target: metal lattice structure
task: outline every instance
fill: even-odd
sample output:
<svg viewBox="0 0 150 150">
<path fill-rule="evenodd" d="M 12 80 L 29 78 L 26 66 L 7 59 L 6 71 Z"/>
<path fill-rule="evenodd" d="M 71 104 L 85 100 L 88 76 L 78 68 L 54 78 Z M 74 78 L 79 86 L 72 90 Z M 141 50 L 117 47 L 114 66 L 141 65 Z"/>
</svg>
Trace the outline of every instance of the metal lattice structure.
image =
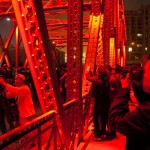
<svg viewBox="0 0 150 150">
<path fill-rule="evenodd" d="M 12 27 L 6 41 L 5 40 L 3 35 L 0 35 L 0 47 L 1 51 L 0 62 L 1 66 L 4 60 L 7 66 L 11 66 L 7 51 L 14 34 L 16 40 L 15 44 L 16 62 L 15 66 L 18 67 L 19 61 L 19 49 L 23 44 L 26 56 L 24 66 L 29 65 L 33 80 L 36 88 L 43 113 L 53 110 L 57 113 L 56 118 L 57 126 L 60 131 L 63 144 L 66 143 L 67 147 L 71 146 L 75 149 L 82 138 L 82 130 L 84 125 L 84 121 L 82 115 L 84 110 L 83 109 L 82 95 L 88 93 L 91 85 L 86 79 L 86 72 L 90 69 L 93 73 L 97 67 L 110 65 L 113 66 L 117 63 L 125 67 L 125 47 L 126 35 L 124 11 L 123 0 L 68 0 L 0 0 L 0 24 L 8 16 L 12 22 Z M 67 121 L 66 120 L 63 105 L 56 74 L 56 70 L 55 68 L 58 64 L 55 54 L 55 49 L 66 52 L 67 56 L 67 102 L 75 99 L 75 105 L 73 117 L 73 127 L 70 127 L 71 131 L 65 134 Z M 83 48 L 85 48 L 86 54 L 85 63 L 82 62 L 83 52 Z"/>
</svg>

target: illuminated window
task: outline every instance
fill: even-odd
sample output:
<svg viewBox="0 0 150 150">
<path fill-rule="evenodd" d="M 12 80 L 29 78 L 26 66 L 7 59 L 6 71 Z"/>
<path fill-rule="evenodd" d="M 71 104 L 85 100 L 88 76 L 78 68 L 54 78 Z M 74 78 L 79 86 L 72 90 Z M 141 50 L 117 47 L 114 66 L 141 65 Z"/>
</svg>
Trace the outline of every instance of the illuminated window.
<svg viewBox="0 0 150 150">
<path fill-rule="evenodd" d="M 147 49 L 149 48 L 145 47 L 145 51 L 149 50 Z"/>
<path fill-rule="evenodd" d="M 67 61 L 67 54 L 65 52 L 65 64 Z"/>
<path fill-rule="evenodd" d="M 130 44 L 133 46 L 136 44 L 133 42 Z"/>
<path fill-rule="evenodd" d="M 134 59 L 138 60 L 139 58 L 140 57 L 134 56 Z"/>
<path fill-rule="evenodd" d="M 82 58 L 82 63 L 85 63 L 85 59 L 86 55 L 84 51 Z"/>
<path fill-rule="evenodd" d="M 143 34 L 139 33 L 138 32 L 137 37 L 142 37 L 142 35 Z"/>
<path fill-rule="evenodd" d="M 128 52 L 132 52 L 132 47 L 129 47 L 128 50 Z"/>
<path fill-rule="evenodd" d="M 137 47 L 142 47 L 142 44 L 137 44 Z"/>
</svg>

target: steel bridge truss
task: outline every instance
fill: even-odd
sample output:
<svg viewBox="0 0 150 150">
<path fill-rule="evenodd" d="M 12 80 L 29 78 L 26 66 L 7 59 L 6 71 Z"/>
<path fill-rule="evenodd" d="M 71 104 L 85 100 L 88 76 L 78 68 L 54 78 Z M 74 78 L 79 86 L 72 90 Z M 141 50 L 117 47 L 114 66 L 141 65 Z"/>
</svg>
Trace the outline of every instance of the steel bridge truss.
<svg viewBox="0 0 150 150">
<path fill-rule="evenodd" d="M 18 67 L 19 61 L 19 55 L 18 55 L 21 43 L 23 43 L 26 56 L 24 66 L 29 65 L 36 89 L 43 113 L 53 110 L 56 112 L 56 122 L 60 135 L 62 143 L 68 148 L 72 147 L 72 149 L 77 148 L 79 142 L 83 137 L 83 128 L 86 122 L 86 116 L 90 115 L 85 113 L 85 104 L 82 100 L 82 96 L 88 94 L 91 84 L 86 79 L 86 72 L 89 70 L 94 73 L 97 67 L 105 66 L 109 65 L 113 66 L 117 64 L 125 66 L 125 47 L 126 35 L 123 0 L 97 0 L 52 0 L 11 0 L 0 0 L 0 24 L 7 16 L 14 23 L 5 43 L 3 35 L 0 35 L 0 48 L 1 52 L 0 61 L 0 66 L 5 60 L 6 66 L 11 66 L 7 51 L 14 34 L 16 41 L 15 45 L 16 61 L 16 68 Z M 57 59 L 55 55 L 55 48 L 66 52 L 67 56 L 67 104 L 74 99 L 74 113 L 71 117 L 72 122 L 69 127 L 71 130 L 67 130 L 68 127 L 61 96 L 59 89 L 58 80 L 56 74 Z M 86 55 L 85 62 L 82 62 L 83 52 L 86 46 Z"/>
</svg>

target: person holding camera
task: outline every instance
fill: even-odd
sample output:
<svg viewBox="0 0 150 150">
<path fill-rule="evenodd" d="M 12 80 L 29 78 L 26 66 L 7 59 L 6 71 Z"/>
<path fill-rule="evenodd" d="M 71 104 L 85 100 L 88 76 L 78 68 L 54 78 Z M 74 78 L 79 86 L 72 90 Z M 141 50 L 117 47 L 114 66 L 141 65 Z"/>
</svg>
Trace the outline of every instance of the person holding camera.
<svg viewBox="0 0 150 150">
<path fill-rule="evenodd" d="M 150 150 L 150 141 L 149 143 L 150 135 L 150 60 L 148 60 L 143 69 L 144 69 L 143 76 L 141 84 L 141 86 L 138 86 L 136 89 L 138 88 L 142 90 L 140 97 L 136 98 L 140 101 L 136 109 L 131 111 L 129 109 L 130 89 L 130 82 L 129 84 L 130 77 L 130 73 L 127 73 L 126 78 L 121 80 L 121 85 L 122 87 L 118 92 L 111 105 L 111 107 L 109 111 L 109 123 L 112 129 L 113 129 L 121 133 L 126 136 L 126 150 Z"/>
<path fill-rule="evenodd" d="M 33 120 L 35 117 L 35 111 L 33 102 L 32 97 L 32 95 L 29 87 L 25 83 L 26 80 L 24 75 L 19 73 L 15 76 L 15 86 L 12 85 L 5 82 L 3 78 L 0 78 L 0 84 L 2 84 L 5 88 L 6 93 L 8 97 L 13 94 L 16 98 L 16 102 L 18 107 L 19 115 L 19 124 L 22 125 L 28 122 Z M 30 133 L 21 139 L 22 140 L 27 139 L 32 136 L 35 133 L 31 132 Z M 29 146 L 32 147 L 35 145 L 34 141 L 31 142 Z"/>
</svg>

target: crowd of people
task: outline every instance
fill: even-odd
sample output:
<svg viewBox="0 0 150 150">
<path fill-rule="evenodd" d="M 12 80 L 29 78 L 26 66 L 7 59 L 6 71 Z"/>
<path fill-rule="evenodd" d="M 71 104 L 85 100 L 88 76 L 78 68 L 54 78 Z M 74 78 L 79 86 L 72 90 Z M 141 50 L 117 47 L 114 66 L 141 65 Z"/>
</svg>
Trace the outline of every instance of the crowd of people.
<svg viewBox="0 0 150 150">
<path fill-rule="evenodd" d="M 12 72 L 15 70 L 10 70 L 10 68 L 1 67 L 1 70 L 0 75 L 1 73 L 0 82 L 0 86 L 1 88 L 0 93 L 1 91 L 0 100 L 0 112 L 1 110 L 0 117 L 0 129 L 2 134 L 6 133 L 7 131 L 5 119 L 6 118 L 10 130 L 14 128 L 24 124 L 33 119 L 34 119 L 35 115 L 35 110 L 33 102 L 33 97 L 29 84 L 25 81 L 27 81 L 27 71 L 23 70 L 17 70 L 17 72 Z M 25 138 L 23 139 L 27 138 L 28 134 Z M 5 141 L 6 140 L 2 141 L 5 142 Z M 30 144 L 33 145 L 33 143 Z"/>
<path fill-rule="evenodd" d="M 150 145 L 149 141 L 150 137 L 150 90 L 150 60 L 147 60 L 146 64 L 143 67 L 143 71 L 142 75 L 138 76 L 137 80 L 133 85 L 131 89 L 131 85 L 130 82 L 131 74 L 129 73 L 128 72 L 125 78 L 121 80 L 121 87 L 117 93 L 111 105 L 109 112 L 109 122 L 111 127 L 115 130 L 125 135 L 126 137 L 126 150 L 134 150 L 132 149 L 141 150 L 150 150 Z M 130 97 L 130 91 L 133 89 L 138 104 L 135 110 L 130 111 L 128 103 L 129 103 Z"/>
<path fill-rule="evenodd" d="M 94 131 L 94 138 L 116 138 L 116 132 L 119 132 L 127 136 L 126 147 L 127 150 L 135 149 L 138 150 L 149 150 L 150 148 L 149 140 L 150 134 L 150 116 L 149 118 L 150 110 L 150 60 L 147 60 L 146 64 L 142 67 L 135 67 L 125 68 L 118 65 L 114 68 L 110 66 L 104 67 L 100 67 L 96 69 L 95 73 L 91 72 L 90 70 L 86 73 L 86 77 L 88 81 L 92 82 L 92 85 L 89 94 L 92 99 L 94 99 L 93 117 Z M 30 73 L 23 68 L 22 68 L 13 74 L 12 70 L 7 70 L 6 74 L 6 67 L 1 67 L 0 70 L 0 76 L 1 74 L 0 83 L 0 130 L 2 134 L 7 132 L 5 121 L 5 117 L 9 125 L 9 128 L 12 129 L 31 120 L 35 117 L 35 109 L 33 103 L 33 96 L 36 92 L 34 86 Z M 66 98 L 66 89 L 67 87 L 66 82 L 67 74 L 65 65 L 57 70 L 58 80 L 60 87 L 60 91 L 65 104 Z M 136 107 L 134 110 L 130 110 L 130 104 L 136 103 Z M 27 85 L 26 81 L 29 81 Z"/>
<path fill-rule="evenodd" d="M 35 87 L 32 78 L 30 71 L 28 68 L 20 67 L 16 69 L 14 68 L 16 67 L 9 67 L 4 64 L 0 69 L 0 134 L 3 134 L 27 122 L 28 121 L 32 120 L 35 116 L 35 109 L 33 104 L 35 104 L 33 102 L 38 100 L 38 99 Z M 66 65 L 62 65 L 61 67 L 56 70 L 60 87 L 60 91 L 62 95 L 62 98 L 65 104 L 66 96 L 66 88 L 65 84 L 66 74 Z"/>
<path fill-rule="evenodd" d="M 150 111 L 150 60 L 147 60 L 146 64 L 142 67 L 136 67 L 124 68 L 117 65 L 114 69 L 110 66 L 97 68 L 95 75 L 89 70 L 86 75 L 88 80 L 92 82 L 92 86 L 90 92 L 91 97 L 95 98 L 94 105 L 93 113 L 94 133 L 94 138 L 98 138 L 105 139 L 103 138 L 112 139 L 117 137 L 116 132 L 119 132 L 127 137 L 126 140 L 126 145 L 125 150 L 132 150 L 134 149 L 139 150 L 150 150 L 150 145 L 149 141 L 150 137 L 150 115 L 149 117 Z M 130 107 L 134 104 L 135 107 Z"/>
</svg>

